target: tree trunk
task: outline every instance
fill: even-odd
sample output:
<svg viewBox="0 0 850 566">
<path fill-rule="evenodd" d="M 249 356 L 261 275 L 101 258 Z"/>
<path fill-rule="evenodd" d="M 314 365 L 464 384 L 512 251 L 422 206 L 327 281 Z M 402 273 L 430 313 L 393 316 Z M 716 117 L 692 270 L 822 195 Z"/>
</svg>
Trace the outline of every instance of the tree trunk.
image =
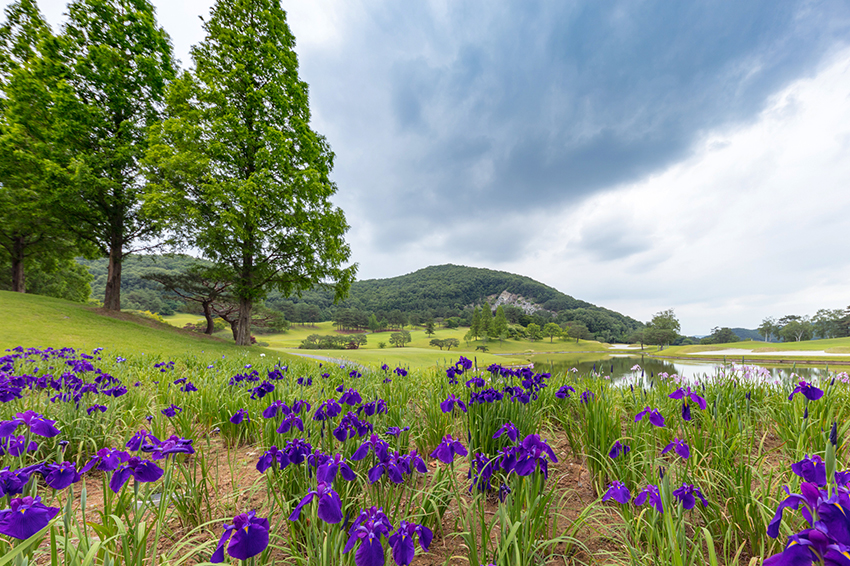
<svg viewBox="0 0 850 566">
<path fill-rule="evenodd" d="M 14 239 L 11 257 L 12 271 L 12 291 L 16 292 L 25 293 L 26 291 L 24 267 L 24 249 L 25 251 L 24 239 L 21 235 Z"/>
<path fill-rule="evenodd" d="M 239 300 L 239 311 L 237 323 L 237 333 L 235 337 L 236 344 L 244 346 L 250 345 L 250 327 L 252 304 L 251 299 L 242 297 Z"/>
<path fill-rule="evenodd" d="M 204 317 L 207 325 L 204 333 L 208 335 L 212 335 L 214 331 L 214 322 L 211 310 L 211 304 L 208 302 L 203 302 L 202 304 Z"/>
<path fill-rule="evenodd" d="M 232 321 L 229 321 L 231 328 L 234 340 L 238 343 L 238 319 L 236 319 Z"/>
<path fill-rule="evenodd" d="M 122 246 L 118 243 L 113 241 L 110 251 L 109 257 L 107 279 L 105 288 L 104 303 L 104 309 L 115 311 L 120 311 L 121 307 L 120 295 L 121 287 L 122 251 Z"/>
</svg>

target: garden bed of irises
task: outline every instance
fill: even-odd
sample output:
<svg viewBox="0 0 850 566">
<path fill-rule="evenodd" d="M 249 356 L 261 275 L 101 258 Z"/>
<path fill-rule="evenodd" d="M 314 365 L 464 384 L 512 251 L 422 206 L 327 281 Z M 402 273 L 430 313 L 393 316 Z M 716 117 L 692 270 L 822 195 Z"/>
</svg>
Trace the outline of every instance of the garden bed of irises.
<svg viewBox="0 0 850 566">
<path fill-rule="evenodd" d="M 176 564 L 219 563 L 381 566 L 423 563 L 521 565 L 556 563 L 650 564 L 850 564 L 850 473 L 841 472 L 848 422 L 847 375 L 829 375 L 817 383 L 773 381 L 758 368 L 729 366 L 688 384 L 674 376 L 641 376 L 639 367 L 628 384 L 613 385 L 604 374 L 571 372 L 554 376 L 528 368 L 478 367 L 464 357 L 450 367 L 410 373 L 403 368 L 273 363 L 258 368 L 239 359 L 210 360 L 199 353 L 178 361 L 118 352 L 15 348 L 0 360 L 0 564 Z M 584 465 L 598 497 L 575 513 L 575 495 L 558 484 L 565 458 Z"/>
</svg>

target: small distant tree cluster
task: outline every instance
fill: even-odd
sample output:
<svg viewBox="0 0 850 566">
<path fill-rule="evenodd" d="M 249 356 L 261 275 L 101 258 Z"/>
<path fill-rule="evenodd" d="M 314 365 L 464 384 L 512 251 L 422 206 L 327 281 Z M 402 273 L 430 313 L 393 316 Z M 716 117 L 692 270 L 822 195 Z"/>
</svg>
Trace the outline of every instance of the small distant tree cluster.
<svg viewBox="0 0 850 566">
<path fill-rule="evenodd" d="M 404 347 L 406 344 L 411 342 L 412 340 L 410 332 L 402 330 L 402 331 L 392 333 L 389 340 L 389 343 L 397 347 Z"/>
<path fill-rule="evenodd" d="M 717 344 L 732 343 L 740 341 L 741 339 L 731 328 L 727 327 L 717 328 L 719 327 L 713 327 L 711 335 L 710 335 L 700 340 L 700 344 Z"/>
<path fill-rule="evenodd" d="M 526 331 L 528 339 L 532 341 L 536 341 L 543 338 L 543 331 L 539 325 L 535 323 L 531 323 L 526 327 Z"/>
<path fill-rule="evenodd" d="M 564 334 L 570 338 L 575 339 L 577 344 L 582 339 L 587 340 L 593 337 L 586 325 L 582 322 L 578 321 L 572 321 L 567 324 Z"/>
<path fill-rule="evenodd" d="M 454 338 L 440 339 L 435 338 L 430 341 L 431 346 L 439 347 L 441 349 L 445 348 L 450 351 L 452 347 L 458 347 L 460 344 L 459 340 Z"/>
<path fill-rule="evenodd" d="M 323 335 L 313 334 L 304 339 L 299 347 L 301 349 L 357 349 L 361 346 L 367 344 L 367 338 L 365 334 L 359 334 L 347 336 L 335 335 Z"/>
</svg>

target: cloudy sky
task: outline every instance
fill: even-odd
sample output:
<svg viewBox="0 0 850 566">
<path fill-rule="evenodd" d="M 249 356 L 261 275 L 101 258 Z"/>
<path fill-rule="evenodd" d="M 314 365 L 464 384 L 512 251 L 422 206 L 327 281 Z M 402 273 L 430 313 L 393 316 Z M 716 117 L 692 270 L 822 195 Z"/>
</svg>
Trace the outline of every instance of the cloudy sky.
<svg viewBox="0 0 850 566">
<path fill-rule="evenodd" d="M 296 40 L 302 78 L 309 83 L 314 128 L 327 137 L 336 154 L 337 202 L 352 226 L 348 236 L 361 279 L 399 276 L 429 265 L 449 263 L 497 269 L 526 275 L 574 296 L 646 321 L 659 310 L 674 308 L 686 334 L 707 334 L 713 326 L 756 327 L 765 316 L 814 314 L 817 309 L 850 306 L 850 4 L 843 0 L 696 1 L 440 0 L 283 0 Z M 177 56 L 190 67 L 189 47 L 204 38 L 199 15 L 208 15 L 211 0 L 154 0 L 162 26 L 171 34 Z M 51 24 L 60 24 L 65 1 L 39 0 Z"/>
</svg>

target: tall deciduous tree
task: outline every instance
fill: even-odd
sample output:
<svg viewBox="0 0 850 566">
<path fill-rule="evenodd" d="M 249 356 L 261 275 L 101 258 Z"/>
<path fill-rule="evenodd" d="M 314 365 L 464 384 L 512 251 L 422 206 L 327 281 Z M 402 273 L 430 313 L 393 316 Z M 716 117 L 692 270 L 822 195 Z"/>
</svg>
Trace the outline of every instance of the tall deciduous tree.
<svg viewBox="0 0 850 566">
<path fill-rule="evenodd" d="M 49 160 L 53 155 L 54 116 L 49 88 L 56 85 L 56 77 L 44 71 L 49 67 L 44 64 L 42 53 L 48 43 L 56 40 L 33 0 L 19 0 L 6 7 L 6 20 L 0 28 L 0 87 L 4 93 L 0 101 L 0 213 L 0 263 L 7 264 L 11 270 L 9 279 L 11 291 L 27 292 L 25 271 L 33 267 L 45 274 L 45 266 L 65 265 L 77 251 L 67 235 L 64 225 L 53 212 L 51 205 L 53 178 Z"/>
<path fill-rule="evenodd" d="M 763 320 L 761 324 L 757 330 L 760 335 L 764 337 L 764 341 L 766 342 L 770 341 L 771 337 L 778 333 L 779 327 L 773 317 L 768 317 Z"/>
<path fill-rule="evenodd" d="M 553 341 L 554 337 L 561 335 L 562 331 L 561 327 L 557 324 L 553 322 L 548 322 L 543 328 L 543 333 L 550 337 L 550 343 L 554 342 Z"/>
<path fill-rule="evenodd" d="M 647 343 L 657 345 L 661 347 L 670 344 L 679 336 L 680 324 L 672 308 L 655 314 L 652 320 L 647 326 L 644 332 L 644 336 Z"/>
<path fill-rule="evenodd" d="M 329 180 L 334 157 L 324 137 L 311 130 L 307 86 L 299 77 L 293 38 L 278 0 L 218 0 L 204 26 L 207 35 L 203 42 L 191 50 L 195 68 L 176 81 L 169 97 L 169 119 L 152 131 L 148 167 L 150 209 L 181 227 L 190 244 L 200 249 L 205 257 L 232 270 L 233 292 L 240 302 L 236 343 L 249 344 L 251 308 L 272 287 L 288 295 L 324 283 L 334 286 L 336 299 L 346 295 L 355 274 L 356 266 L 343 267 L 351 252 L 343 237 L 348 227 L 342 211 L 329 202 L 337 187 Z"/>
<path fill-rule="evenodd" d="M 55 122 L 55 142 L 69 159 L 66 169 L 69 181 L 58 191 L 56 201 L 66 222 L 66 227 L 109 259 L 104 308 L 120 311 L 121 263 L 139 242 L 149 242 L 158 235 L 158 225 L 141 213 L 142 184 L 140 162 L 147 148 L 147 128 L 160 120 L 166 85 L 175 75 L 170 39 L 157 24 L 153 7 L 148 0 L 74 0 L 68 6 L 68 19 L 54 51 L 46 54 L 47 62 L 60 79 L 51 93 Z"/>
</svg>

